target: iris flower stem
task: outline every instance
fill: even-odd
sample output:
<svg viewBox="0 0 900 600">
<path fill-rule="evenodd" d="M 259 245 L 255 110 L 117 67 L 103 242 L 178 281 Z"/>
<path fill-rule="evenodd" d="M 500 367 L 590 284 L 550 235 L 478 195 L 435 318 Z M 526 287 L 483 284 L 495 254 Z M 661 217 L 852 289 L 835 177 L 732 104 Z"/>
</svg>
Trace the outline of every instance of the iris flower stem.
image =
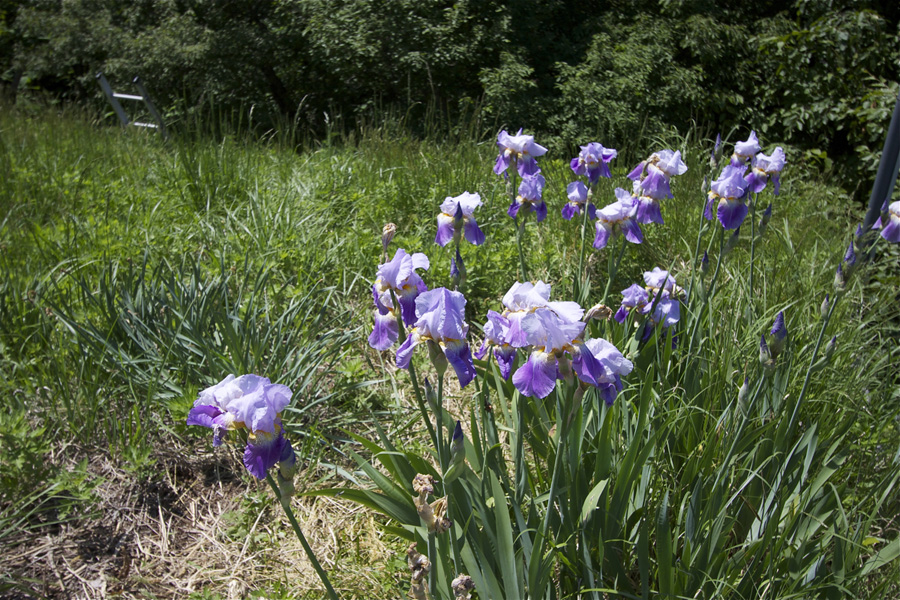
<svg viewBox="0 0 900 600">
<path fill-rule="evenodd" d="M 564 444 L 563 440 L 568 436 L 563 435 L 565 417 L 559 395 L 558 387 L 554 393 L 556 397 L 557 421 L 557 441 L 552 478 L 548 498 L 547 510 L 542 527 L 542 538 L 547 539 L 548 532 L 551 513 L 554 509 L 555 499 L 559 483 L 559 478 L 562 467 L 562 458 L 564 450 Z"/>
<path fill-rule="evenodd" d="M 523 283 L 529 281 L 528 272 L 523 249 L 523 242 L 525 227 L 525 216 L 522 216 L 521 220 L 518 220 L 517 227 L 517 234 L 516 238 L 522 278 Z"/>
<path fill-rule="evenodd" d="M 444 438 L 443 423 L 443 386 L 444 378 L 442 373 L 439 373 L 437 379 L 437 407 L 436 414 L 437 436 L 437 445 L 438 459 L 442 474 L 446 474 L 447 468 L 447 458 L 445 455 Z"/>
<path fill-rule="evenodd" d="M 601 304 L 605 305 L 608 299 L 612 284 L 625 251 L 625 241 L 624 236 L 619 236 L 620 238 L 618 242 L 620 245 L 619 251 L 614 262 L 613 259 L 613 255 L 610 253 L 610 260 L 608 272 L 608 278 Z"/>
<path fill-rule="evenodd" d="M 720 232 L 720 236 L 719 253 L 715 270 L 711 279 L 709 292 L 704 302 L 701 304 L 692 324 L 689 342 L 688 354 L 692 353 L 695 338 L 701 321 L 703 316 L 704 308 L 711 304 L 713 298 L 718 277 L 724 257 L 725 233 L 724 227 Z"/>
<path fill-rule="evenodd" d="M 428 554 L 429 558 L 432 562 L 431 571 L 429 574 L 429 590 L 431 598 L 438 598 L 437 589 L 437 579 L 436 566 L 438 559 L 436 548 L 436 536 L 435 532 L 428 532 Z"/>
<path fill-rule="evenodd" d="M 269 473 L 266 473 L 266 480 L 279 500 L 282 507 L 291 525 L 312 565 L 325 587 L 329 597 L 333 600 L 339 600 L 339 596 L 332 586 L 326 573 L 317 559 L 304 534 L 303 533 L 290 505 L 290 496 L 286 497 L 282 495 L 277 484 Z"/>
<path fill-rule="evenodd" d="M 573 277 L 573 297 L 583 303 L 587 296 L 585 289 L 587 285 L 588 278 L 584 272 L 585 243 L 588 215 L 588 205 L 589 199 L 586 198 L 582 211 L 581 237 L 580 244 L 580 253 L 577 279 Z"/>
<path fill-rule="evenodd" d="M 701 260 L 699 254 L 704 226 L 704 218 L 705 204 L 701 203 L 699 217 L 698 233 L 697 235 L 695 247 L 694 258 L 695 264 Z M 685 302 L 689 304 L 691 298 L 694 290 L 696 275 L 696 268 L 691 270 L 691 280 L 687 290 Z"/>
<path fill-rule="evenodd" d="M 428 430 L 433 443 L 437 447 L 437 437 L 431 422 L 427 408 L 422 396 L 415 369 L 411 360 L 408 369 L 418 407 Z M 397 298 L 393 290 L 390 290 L 391 299 L 397 312 L 399 341 L 402 346 L 406 339 L 406 331 L 403 324 L 402 316 Z"/>
<path fill-rule="evenodd" d="M 750 206 L 751 226 L 751 248 L 749 282 L 749 293 L 748 298 L 750 313 L 752 315 L 754 293 L 753 292 L 755 261 L 755 244 L 756 240 L 755 227 L 755 210 L 758 199 L 758 194 L 754 194 L 753 200 Z"/>
</svg>

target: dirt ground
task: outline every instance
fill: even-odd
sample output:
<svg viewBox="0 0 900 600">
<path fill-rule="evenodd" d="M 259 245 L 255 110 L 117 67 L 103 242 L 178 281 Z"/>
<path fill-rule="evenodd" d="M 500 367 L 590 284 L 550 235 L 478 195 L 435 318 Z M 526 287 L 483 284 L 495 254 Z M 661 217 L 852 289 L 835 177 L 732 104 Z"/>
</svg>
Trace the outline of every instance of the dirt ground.
<svg viewBox="0 0 900 600">
<path fill-rule="evenodd" d="M 0 599 L 63 598 L 178 598 L 321 597 L 322 586 L 268 486 L 249 477 L 241 465 L 238 449 L 230 445 L 214 449 L 199 441 L 184 449 L 160 451 L 151 459 L 156 469 L 138 476 L 117 466 L 103 453 L 90 456 L 88 471 L 97 483 L 88 513 L 55 525 L 52 510 L 42 512 L 44 522 L 31 522 L 0 550 Z M 401 597 L 401 572 L 393 573 L 398 554 L 405 558 L 402 540 L 384 541 L 372 513 L 355 504 L 328 497 L 294 497 L 292 507 L 315 553 L 343 597 Z M 309 473 L 298 476 L 298 490 L 315 475 Z"/>
</svg>

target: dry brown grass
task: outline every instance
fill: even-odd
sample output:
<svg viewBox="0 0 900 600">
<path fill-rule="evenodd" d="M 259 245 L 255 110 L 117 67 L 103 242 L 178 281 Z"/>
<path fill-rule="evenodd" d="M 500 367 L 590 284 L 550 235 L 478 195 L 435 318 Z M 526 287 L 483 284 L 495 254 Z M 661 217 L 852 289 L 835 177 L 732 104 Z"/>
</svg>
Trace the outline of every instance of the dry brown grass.
<svg viewBox="0 0 900 600">
<path fill-rule="evenodd" d="M 157 452 L 152 472 L 138 476 L 114 464 L 106 452 L 91 454 L 89 472 L 97 483 L 92 514 L 60 525 L 47 525 L 19 535 L 15 544 L 0 549 L 0 572 L 17 587 L 0 592 L 0 598 L 183 598 L 193 594 L 204 597 L 323 597 L 323 588 L 266 484 L 244 474 L 237 451 L 232 446 L 213 451 L 206 443 L 196 443 L 193 447 Z M 358 505 L 331 498 L 294 497 L 293 509 L 312 547 L 343 598 L 402 598 L 402 572 L 394 576 L 390 564 L 395 552 L 403 556 L 404 542 L 383 539 L 374 515 Z"/>
</svg>

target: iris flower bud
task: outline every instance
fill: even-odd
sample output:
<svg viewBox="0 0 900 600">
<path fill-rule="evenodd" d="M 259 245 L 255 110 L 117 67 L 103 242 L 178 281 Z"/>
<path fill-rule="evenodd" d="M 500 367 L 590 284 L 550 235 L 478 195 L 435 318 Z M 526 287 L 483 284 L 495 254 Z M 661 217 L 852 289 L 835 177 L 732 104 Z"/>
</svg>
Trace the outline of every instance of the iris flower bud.
<svg viewBox="0 0 900 600">
<path fill-rule="evenodd" d="M 760 341 L 760 362 L 763 367 L 767 369 L 771 369 L 774 365 L 774 361 L 764 335 L 762 335 Z"/>
<path fill-rule="evenodd" d="M 457 420 L 453 434 L 450 447 L 451 459 L 452 462 L 457 463 L 464 461 L 465 457 L 464 436 L 461 424 L 461 421 Z"/>
<path fill-rule="evenodd" d="M 820 313 L 823 320 L 827 315 L 829 311 L 830 307 L 830 303 L 829 294 L 826 294 L 825 298 L 822 303 L 820 309 Z"/>
<path fill-rule="evenodd" d="M 834 282 L 834 286 L 836 290 L 841 291 L 845 289 L 846 285 L 846 279 L 843 271 L 842 264 L 838 264 L 835 276 Z"/>
<path fill-rule="evenodd" d="M 780 311 L 776 317 L 776 318 L 770 333 L 772 336 L 772 341 L 770 345 L 771 353 L 774 359 L 783 351 L 787 334 L 783 311 Z"/>
<path fill-rule="evenodd" d="M 737 227 L 732 235 L 727 240 L 723 249 L 723 255 L 726 255 L 732 251 L 737 244 L 739 237 L 740 227 Z"/>
<path fill-rule="evenodd" d="M 749 394 L 750 388 L 749 383 L 749 379 L 745 377 L 743 384 L 739 390 L 738 395 L 738 403 L 743 413 L 746 413 L 748 398 L 749 400 Z"/>
<path fill-rule="evenodd" d="M 758 233 L 758 237 L 760 238 L 764 235 L 772 215 L 772 205 L 773 204 L 769 203 L 760 220 L 759 224 Z"/>
<path fill-rule="evenodd" d="M 425 394 L 427 402 L 431 411 L 434 412 L 438 411 L 437 404 L 437 398 L 434 390 L 432 386 L 427 378 L 424 379 Z"/>
<path fill-rule="evenodd" d="M 827 343 L 825 350 L 825 360 L 830 361 L 834 353 L 836 346 L 836 336 L 832 336 L 834 337 Z"/>
<path fill-rule="evenodd" d="M 387 249 L 395 234 L 397 230 L 397 226 L 393 223 L 387 223 L 383 228 L 381 241 L 384 252 L 386 255 Z"/>
</svg>

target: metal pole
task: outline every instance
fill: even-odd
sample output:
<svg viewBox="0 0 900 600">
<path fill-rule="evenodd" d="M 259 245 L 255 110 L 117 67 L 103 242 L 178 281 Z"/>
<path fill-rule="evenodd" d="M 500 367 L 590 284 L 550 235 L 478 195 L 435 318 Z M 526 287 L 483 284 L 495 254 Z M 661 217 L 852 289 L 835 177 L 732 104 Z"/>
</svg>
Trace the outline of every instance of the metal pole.
<svg viewBox="0 0 900 600">
<path fill-rule="evenodd" d="M 118 116 L 123 127 L 127 127 L 130 121 L 130 120 L 118 100 L 114 97 L 114 93 L 111 87 L 102 72 L 98 72 L 96 77 L 103 91 L 107 97 L 114 110 Z"/>
<path fill-rule="evenodd" d="M 868 231 L 879 217 L 883 207 L 891 198 L 900 167 L 900 93 L 898 97 L 887 133 L 886 139 L 869 203 L 867 212 L 862 227 L 862 231 Z"/>
</svg>

